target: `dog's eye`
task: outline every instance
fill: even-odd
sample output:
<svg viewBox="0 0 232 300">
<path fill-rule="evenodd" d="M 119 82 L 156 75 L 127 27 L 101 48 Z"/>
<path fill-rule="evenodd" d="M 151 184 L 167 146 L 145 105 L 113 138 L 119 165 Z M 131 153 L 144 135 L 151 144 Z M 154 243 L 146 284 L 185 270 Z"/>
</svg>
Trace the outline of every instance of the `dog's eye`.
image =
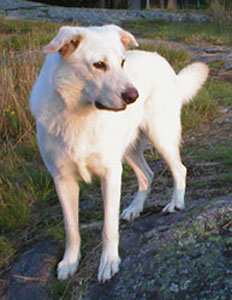
<svg viewBox="0 0 232 300">
<path fill-rule="evenodd" d="M 101 61 L 97 61 L 99 62 L 96 62 L 92 65 L 97 69 L 99 69 L 105 71 L 107 70 L 107 66 L 105 62 Z"/>
<path fill-rule="evenodd" d="M 121 67 L 123 68 L 125 63 L 125 59 L 124 58 L 121 62 Z"/>
</svg>

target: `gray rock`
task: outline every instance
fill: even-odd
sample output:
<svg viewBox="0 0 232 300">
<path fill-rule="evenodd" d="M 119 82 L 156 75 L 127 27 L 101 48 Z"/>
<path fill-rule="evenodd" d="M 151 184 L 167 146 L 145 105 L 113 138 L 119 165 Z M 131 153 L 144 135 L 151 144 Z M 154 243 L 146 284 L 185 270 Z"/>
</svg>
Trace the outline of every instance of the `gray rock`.
<svg viewBox="0 0 232 300">
<path fill-rule="evenodd" d="M 207 53 L 213 54 L 216 53 L 223 53 L 227 51 L 227 47 L 211 47 L 209 48 L 204 48 L 203 51 Z"/>
<path fill-rule="evenodd" d="M 86 25 L 100 25 L 114 23 L 119 25 L 126 20 L 138 20 L 147 19 L 149 20 L 162 19 L 170 21 L 178 21 L 180 22 L 188 20 L 195 22 L 204 22 L 212 20 L 210 16 L 199 14 L 179 14 L 153 11 L 133 10 L 119 10 L 97 9 L 66 8 L 62 7 L 51 6 L 39 3 L 20 0 L 6 0 L 0 2 L 0 11 L 2 11 L 1 15 L 6 15 L 12 17 L 53 21 L 63 22 L 72 21 Z"/>
<path fill-rule="evenodd" d="M 216 60 L 222 60 L 226 58 L 226 54 L 224 53 L 218 53 L 220 54 L 210 55 L 205 54 L 207 55 L 202 54 L 204 55 L 198 55 L 194 56 L 194 59 L 202 62 L 208 63 L 212 62 Z"/>
<path fill-rule="evenodd" d="M 225 62 L 223 65 L 224 69 L 228 71 L 228 70 L 232 70 L 232 62 Z"/>
<path fill-rule="evenodd" d="M 15 0 L 3 0 L 5 1 L 1 1 L 0 6 L 1 9 L 7 9 L 7 10 L 23 8 L 30 8 L 37 7 L 37 8 L 41 7 L 46 6 L 45 4 L 34 2 L 27 1 Z"/>
<path fill-rule="evenodd" d="M 32 19 L 30 20 L 37 19 L 42 19 L 40 20 L 46 19 L 46 14 L 43 10 L 35 9 L 36 8 L 30 9 L 21 8 L 19 9 L 14 9 L 6 12 L 7 16 L 13 18 L 11 17 L 15 18 L 20 19 L 18 18 L 25 19 Z"/>
<path fill-rule="evenodd" d="M 49 291 L 46 285 L 47 285 L 48 281 L 54 278 L 54 261 L 57 257 L 60 247 L 58 243 L 53 241 L 48 240 L 39 243 L 35 246 L 28 250 L 20 256 L 18 260 L 14 263 L 11 270 L 9 274 L 9 289 L 7 293 L 4 297 L 4 300 L 46 300 L 51 299 L 49 296 Z"/>
<path fill-rule="evenodd" d="M 143 217 L 131 224 L 129 230 L 122 232 L 120 252 L 122 259 L 120 271 L 112 280 L 102 285 L 95 283 L 91 286 L 85 300 L 123 300 L 128 299 L 145 300 L 155 300 L 166 299 L 170 300 L 183 299 L 229 299 L 232 291 L 232 281 L 225 280 L 232 271 L 229 263 L 231 256 L 229 252 L 231 245 L 229 226 L 225 227 L 224 222 L 228 223 L 228 217 L 232 209 L 231 202 L 232 195 L 211 200 L 201 199 L 188 203 L 188 209 L 180 213 L 169 215 L 158 213 Z M 166 230 L 161 231 L 165 224 Z"/>
<path fill-rule="evenodd" d="M 232 60 L 232 53 L 231 53 L 227 55 L 227 59 L 230 60 Z M 232 52 L 232 49 L 230 47 L 230 52 Z"/>
</svg>

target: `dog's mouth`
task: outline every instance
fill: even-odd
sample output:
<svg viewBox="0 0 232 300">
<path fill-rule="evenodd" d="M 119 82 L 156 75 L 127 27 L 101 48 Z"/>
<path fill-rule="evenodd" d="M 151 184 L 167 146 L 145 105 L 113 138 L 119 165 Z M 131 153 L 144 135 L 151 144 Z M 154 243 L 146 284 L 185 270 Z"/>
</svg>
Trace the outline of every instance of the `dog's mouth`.
<svg viewBox="0 0 232 300">
<path fill-rule="evenodd" d="M 97 109 L 104 110 L 112 111 L 116 112 L 125 110 L 126 109 L 126 105 L 123 106 L 119 108 L 116 108 L 108 107 L 99 102 L 100 101 L 95 101 L 95 105 Z"/>
</svg>

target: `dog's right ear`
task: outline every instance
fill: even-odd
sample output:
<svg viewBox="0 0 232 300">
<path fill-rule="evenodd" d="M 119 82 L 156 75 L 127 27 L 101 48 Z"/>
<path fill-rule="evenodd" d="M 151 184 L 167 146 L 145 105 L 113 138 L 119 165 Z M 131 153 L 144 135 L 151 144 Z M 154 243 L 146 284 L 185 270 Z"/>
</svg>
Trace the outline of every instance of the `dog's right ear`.
<svg viewBox="0 0 232 300">
<path fill-rule="evenodd" d="M 61 27 L 58 33 L 54 39 L 47 45 L 43 48 L 43 52 L 46 54 L 50 54 L 59 51 L 62 56 L 66 57 L 70 55 L 76 50 L 80 43 L 83 38 L 82 30 L 81 29 L 77 27 L 64 26 L 62 27 Z"/>
</svg>

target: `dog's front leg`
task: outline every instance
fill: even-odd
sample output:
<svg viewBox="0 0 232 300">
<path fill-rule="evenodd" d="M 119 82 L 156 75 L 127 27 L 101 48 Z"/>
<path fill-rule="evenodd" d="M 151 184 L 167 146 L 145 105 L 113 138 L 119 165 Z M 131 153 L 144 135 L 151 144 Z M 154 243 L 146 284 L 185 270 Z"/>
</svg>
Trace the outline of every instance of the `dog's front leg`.
<svg viewBox="0 0 232 300">
<path fill-rule="evenodd" d="M 104 216 L 103 239 L 103 246 L 100 264 L 98 274 L 98 278 L 99 282 L 104 282 L 112 277 L 117 273 L 119 269 L 120 259 L 118 252 L 119 238 L 119 211 L 120 205 L 121 183 L 122 167 L 120 162 L 116 167 L 115 164 L 112 168 L 107 170 L 105 176 L 101 179 L 101 183 L 102 193 L 104 205 Z"/>
<path fill-rule="evenodd" d="M 70 176 L 65 175 L 54 178 L 54 180 L 59 198 L 62 208 L 65 226 L 66 236 L 66 244 L 64 256 L 62 260 L 58 265 L 58 280 L 66 280 L 70 276 L 74 274 L 77 270 L 80 258 L 80 245 L 79 222 L 78 210 L 79 200 L 79 187 L 77 182 L 74 176 Z"/>
</svg>

